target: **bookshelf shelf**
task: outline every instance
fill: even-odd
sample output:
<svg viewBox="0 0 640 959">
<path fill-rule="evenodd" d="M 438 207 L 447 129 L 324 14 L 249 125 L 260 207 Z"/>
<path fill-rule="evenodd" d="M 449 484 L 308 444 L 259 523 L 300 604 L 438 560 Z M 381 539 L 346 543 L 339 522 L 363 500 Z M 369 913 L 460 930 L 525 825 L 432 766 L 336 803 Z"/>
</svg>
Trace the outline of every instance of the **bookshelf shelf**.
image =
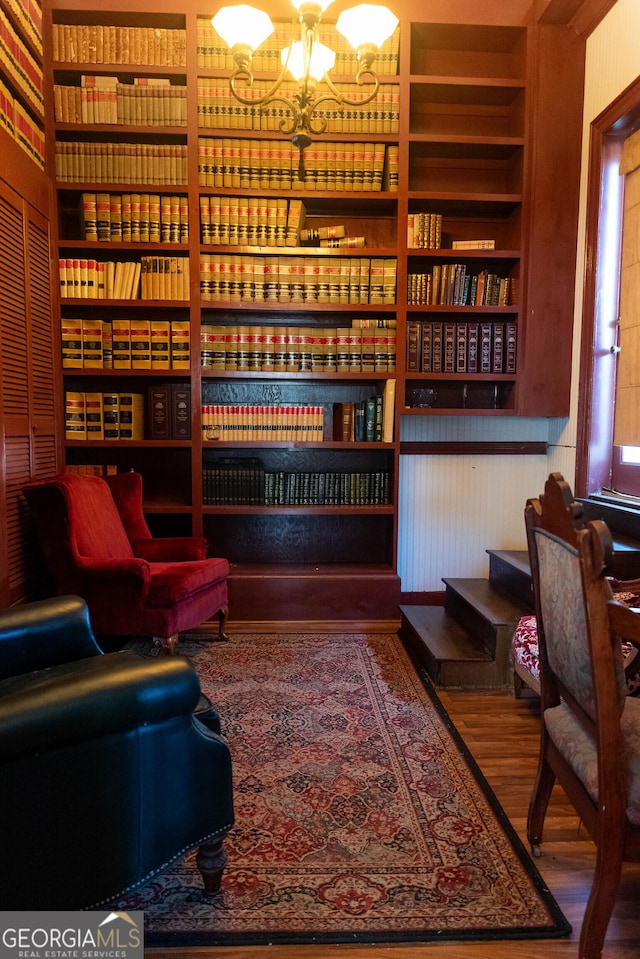
<svg viewBox="0 0 640 959">
<path fill-rule="evenodd" d="M 342 441 L 300 442 L 286 440 L 282 441 L 208 441 L 204 440 L 201 445 L 205 450 L 238 449 L 249 450 L 254 449 L 277 450 L 295 450 L 306 452 L 313 450 L 338 450 L 356 452 L 372 451 L 377 452 L 384 450 L 393 451 L 394 447 L 393 443 L 357 441 L 354 445 L 354 441 Z"/>
<path fill-rule="evenodd" d="M 178 449 L 190 450 L 192 445 L 190 440 L 152 440 L 148 439 L 140 440 L 129 440 L 117 439 L 111 440 L 106 439 L 98 441 L 84 440 L 75 441 L 71 440 L 65 440 L 65 446 L 70 449 L 95 449 L 104 448 L 106 449 L 116 447 L 120 450 L 126 448 L 131 449 L 140 448 L 147 449 L 151 448 Z"/>
<path fill-rule="evenodd" d="M 395 378 L 396 374 L 392 372 L 351 372 L 347 373 L 306 371 L 276 371 L 268 373 L 270 381 L 333 381 L 338 383 L 348 381 L 377 382 Z M 200 372 L 202 379 L 239 381 L 246 380 L 255 380 L 264 381 L 267 373 L 257 370 L 247 370 L 237 371 L 202 368 Z"/>
<path fill-rule="evenodd" d="M 203 510 L 208 515 L 295 515 L 303 512 L 318 516 L 326 515 L 327 516 L 344 514 L 347 510 L 349 514 L 362 516 L 371 515 L 389 515 L 394 513 L 394 506 L 355 506 L 348 504 L 337 506 L 315 506 L 306 504 L 298 506 L 248 506 L 240 505 L 218 506 L 204 506 Z"/>
</svg>

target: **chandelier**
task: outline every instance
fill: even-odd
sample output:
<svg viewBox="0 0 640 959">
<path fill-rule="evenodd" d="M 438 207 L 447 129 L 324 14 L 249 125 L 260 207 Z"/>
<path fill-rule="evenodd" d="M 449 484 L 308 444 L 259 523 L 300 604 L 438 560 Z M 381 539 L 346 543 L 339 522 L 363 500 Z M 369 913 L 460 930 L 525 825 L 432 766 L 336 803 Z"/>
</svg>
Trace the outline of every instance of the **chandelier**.
<svg viewBox="0 0 640 959">
<path fill-rule="evenodd" d="M 300 40 L 293 39 L 281 52 L 281 70 L 271 87 L 260 97 L 244 96 L 239 87 L 251 88 L 254 80 L 252 62 L 254 51 L 273 33 L 274 27 L 268 14 L 246 4 L 223 7 L 211 20 L 213 27 L 228 46 L 237 67 L 229 79 L 231 93 L 240 103 L 253 107 L 260 107 L 274 103 L 282 104 L 287 114 L 279 123 L 281 133 L 288 136 L 300 152 L 299 178 L 304 180 L 304 149 L 312 143 L 311 135 L 321 135 L 327 128 L 327 118 L 315 116 L 320 105 L 331 101 L 341 110 L 345 105 L 360 107 L 372 101 L 379 90 L 379 78 L 372 67 L 379 48 L 393 33 L 398 23 L 397 18 L 387 7 L 364 3 L 340 13 L 335 27 L 357 52 L 356 85 L 371 89 L 363 98 L 352 100 L 335 86 L 329 75 L 335 61 L 335 52 L 317 40 L 317 29 L 323 13 L 332 0 L 291 0 L 298 14 Z M 297 92 L 288 96 L 279 92 L 288 72 L 298 84 Z M 317 87 L 322 82 L 329 91 L 317 94 Z"/>
</svg>

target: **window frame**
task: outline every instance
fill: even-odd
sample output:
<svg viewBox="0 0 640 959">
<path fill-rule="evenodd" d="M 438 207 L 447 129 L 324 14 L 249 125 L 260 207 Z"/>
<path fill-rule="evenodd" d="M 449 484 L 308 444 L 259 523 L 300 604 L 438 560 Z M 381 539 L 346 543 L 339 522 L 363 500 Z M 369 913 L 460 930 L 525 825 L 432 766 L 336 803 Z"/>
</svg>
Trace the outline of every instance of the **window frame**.
<svg viewBox="0 0 640 959">
<path fill-rule="evenodd" d="M 620 461 L 620 449 L 613 446 L 613 429 L 615 402 L 616 348 L 618 341 L 618 313 L 623 189 L 612 190 L 607 182 L 607 175 L 619 162 L 624 140 L 640 128 L 640 76 L 592 122 L 590 133 L 586 220 L 585 269 L 583 299 L 575 490 L 582 497 L 597 495 L 612 487 L 612 463 Z M 640 494 L 640 467 L 624 466 L 625 477 L 638 484 L 636 495 Z M 617 232 L 609 228 L 610 221 L 617 217 Z"/>
</svg>

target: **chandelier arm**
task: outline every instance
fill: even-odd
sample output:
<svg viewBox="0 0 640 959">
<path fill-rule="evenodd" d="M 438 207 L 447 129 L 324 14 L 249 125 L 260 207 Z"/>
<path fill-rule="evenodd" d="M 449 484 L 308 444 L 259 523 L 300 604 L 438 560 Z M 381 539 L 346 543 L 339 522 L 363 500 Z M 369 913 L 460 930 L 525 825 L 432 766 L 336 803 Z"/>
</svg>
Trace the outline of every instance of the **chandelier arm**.
<svg viewBox="0 0 640 959">
<path fill-rule="evenodd" d="M 293 43 L 290 43 L 285 60 L 277 77 L 270 88 L 260 97 L 256 98 L 244 97 L 236 88 L 236 82 L 243 80 L 247 87 L 252 87 L 254 80 L 254 76 L 252 70 L 245 67 L 240 67 L 236 69 L 229 79 L 229 86 L 234 97 L 240 102 L 246 105 L 253 106 L 261 106 L 268 102 L 277 92 L 283 84 L 288 67 Z M 281 96 L 278 100 L 285 100 Z"/>
<path fill-rule="evenodd" d="M 356 83 L 360 86 L 367 84 L 373 84 L 373 90 L 366 98 L 362 99 L 353 100 L 346 96 L 336 87 L 326 72 L 323 79 L 331 91 L 331 95 L 326 94 L 315 102 L 318 103 L 322 100 L 332 99 L 340 105 L 344 104 L 355 107 L 364 105 L 372 101 L 378 93 L 380 85 L 380 81 L 377 75 L 371 69 L 360 69 L 356 76 Z M 371 80 L 363 80 L 364 76 L 370 76 Z"/>
</svg>

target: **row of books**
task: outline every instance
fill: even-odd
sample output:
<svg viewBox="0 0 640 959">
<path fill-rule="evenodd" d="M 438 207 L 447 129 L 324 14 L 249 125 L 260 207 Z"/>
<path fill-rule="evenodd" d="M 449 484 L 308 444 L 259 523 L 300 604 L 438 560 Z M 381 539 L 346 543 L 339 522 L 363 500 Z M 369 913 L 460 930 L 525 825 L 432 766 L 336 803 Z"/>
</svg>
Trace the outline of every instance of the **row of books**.
<svg viewBox="0 0 640 959">
<path fill-rule="evenodd" d="M 407 372 L 446 373 L 498 373 L 515 374 L 517 358 L 517 326 L 516 322 L 488 321 L 484 322 L 424 321 L 409 320 L 407 324 L 407 343 L 406 366 Z"/>
<path fill-rule="evenodd" d="M 199 201 L 201 241 L 204 245 L 274 246 L 298 246 L 301 226 L 305 222 L 306 210 L 302 201 L 297 199 L 238 196 L 217 195 L 213 196 L 201 196 Z"/>
<path fill-rule="evenodd" d="M 333 403 L 333 440 L 341 442 L 393 442 L 393 420 L 395 401 L 395 380 L 389 380 L 385 383 L 384 392 L 363 400 Z"/>
<path fill-rule="evenodd" d="M 44 82 L 42 68 L 18 34 L 4 11 L 0 9 L 0 71 L 11 78 L 21 96 L 38 117 L 42 118 L 44 114 Z"/>
<path fill-rule="evenodd" d="M 65 394 L 65 437 L 67 441 L 82 440 L 144 440 L 145 408 L 145 395 L 131 392 L 113 393 L 89 392 L 68 390 Z"/>
<path fill-rule="evenodd" d="M 187 149 L 185 144 L 158 144 L 131 142 L 86 142 L 57 140 L 55 146 L 55 160 L 56 178 L 62 182 L 82 182 L 124 184 L 142 184 L 146 186 L 186 186 L 188 177 L 187 166 Z"/>
<path fill-rule="evenodd" d="M 296 442 L 322 442 L 324 432 L 324 406 L 311 404 L 268 405 L 256 404 L 222 404 L 204 403 L 202 407 L 202 428 L 203 440 L 208 441 L 240 442 L 244 441 L 267 442 L 289 441 Z"/>
<path fill-rule="evenodd" d="M 189 300 L 189 257 L 163 256 L 142 256 L 139 261 L 97 261 L 91 258 L 59 258 L 59 272 L 60 294 L 61 298 L 104 299 Z"/>
<path fill-rule="evenodd" d="M 471 274 L 464 263 L 435 264 L 430 273 L 412 273 L 408 275 L 407 289 L 408 305 L 493 306 L 510 306 L 517 304 L 518 290 L 518 278 L 502 277 L 485 269 L 476 274 Z"/>
<path fill-rule="evenodd" d="M 396 282 L 397 262 L 396 258 L 286 256 L 263 256 L 202 253 L 200 259 L 200 296 L 206 302 L 250 301 L 254 302 L 311 303 L 394 304 L 396 300 Z"/>
<path fill-rule="evenodd" d="M 437 249 L 441 248 L 443 214 L 431 213 L 410 213 L 407 217 L 407 247 L 411 249 L 416 248 Z"/>
<path fill-rule="evenodd" d="M 236 67 L 228 47 L 213 28 L 210 18 L 199 17 L 197 21 L 197 67 L 232 72 Z M 281 51 L 289 45 L 291 38 L 291 20 L 274 22 L 274 31 L 253 54 L 252 68 L 254 73 L 265 72 L 277 75 L 281 68 Z M 356 74 L 359 65 L 356 51 L 342 34 L 338 32 L 334 24 L 323 21 L 317 28 L 317 39 L 335 52 L 336 58 L 332 73 L 336 75 Z M 398 66 L 399 42 L 399 28 L 381 46 L 375 59 L 375 68 L 378 75 L 396 75 Z"/>
<path fill-rule="evenodd" d="M 68 390 L 65 394 L 65 436 L 67 441 L 80 440 L 92 441 L 111 440 L 141 440 L 146 439 L 187 440 L 191 438 L 191 393 L 189 384 L 172 383 L 150 387 L 146 394 L 134 392 L 101 392 Z"/>
<path fill-rule="evenodd" d="M 42 9 L 38 0 L 5 0 L 6 7 L 10 10 L 14 20 L 18 23 L 20 28 L 35 50 L 41 55 L 43 51 L 42 38 Z"/>
<path fill-rule="evenodd" d="M 83 239 L 92 242 L 127 242 L 174 243 L 187 244 L 189 240 L 188 207 L 188 197 L 165 194 L 141 193 L 126 194 L 90 193 L 86 192 L 81 197 Z"/>
<path fill-rule="evenodd" d="M 375 142 L 315 141 L 305 151 L 305 180 L 299 178 L 299 152 L 286 140 L 275 141 L 234 138 L 214 138 L 200 137 L 198 143 L 198 173 L 200 186 L 239 189 L 286 189 L 344 191 L 398 191 L 398 146 Z"/>
<path fill-rule="evenodd" d="M 10 90 L 0 79 L 0 127 L 8 133 L 40 168 L 44 170 L 45 160 L 45 141 L 44 132 L 38 124 L 31 116 L 18 98 L 14 97 Z"/>
<path fill-rule="evenodd" d="M 287 326 L 244 326 L 204 324 L 201 328 L 201 365 L 203 369 L 273 372 L 330 372 L 349 373 L 372 372 L 386 373 L 396 371 L 396 329 L 387 327 L 378 327 L 376 319 L 358 327 L 355 320 L 351 327 L 338 328 Z"/>
<path fill-rule="evenodd" d="M 169 384 L 159 384 L 149 387 L 147 393 L 148 417 L 148 433 L 149 439 L 158 440 L 186 440 L 191 439 L 191 389 L 189 384 L 173 383 Z"/>
<path fill-rule="evenodd" d="M 341 471 L 267 471 L 259 459 L 253 458 L 247 460 L 230 458 L 215 461 L 215 465 L 203 467 L 203 500 L 205 506 L 249 505 L 262 506 L 336 506 L 341 505 L 358 506 L 389 505 L 391 494 L 391 479 L 388 471 L 351 472 Z"/>
<path fill-rule="evenodd" d="M 199 126 L 203 128 L 252 130 L 266 132 L 276 132 L 280 130 L 282 121 L 289 121 L 290 112 L 282 101 L 280 95 L 294 102 L 299 90 L 298 82 L 285 80 L 279 90 L 279 97 L 262 105 L 243 104 L 232 95 L 227 78 L 204 78 L 200 77 L 197 86 L 197 113 Z M 373 101 L 360 105 L 339 105 L 334 101 L 327 101 L 326 107 L 314 111 L 314 121 L 326 123 L 325 133 L 334 134 L 397 134 L 399 129 L 399 85 L 382 83 Z M 341 84 L 340 91 L 353 102 L 363 101 L 371 94 L 371 88 L 354 84 Z M 253 84 L 242 94 L 248 98 L 256 100 L 265 95 L 273 83 L 267 80 L 254 80 Z"/>
<path fill-rule="evenodd" d="M 96 77 L 82 76 L 82 85 L 54 84 L 54 117 L 56 122 L 74 124 L 88 124 L 164 126 L 185 126 L 187 118 L 187 88 L 183 85 L 173 84 L 160 85 L 155 82 L 126 84 L 119 81 L 118 77 Z"/>
<path fill-rule="evenodd" d="M 155 319 L 117 317 L 112 320 L 104 320 L 97 318 L 62 318 L 61 323 L 61 338 L 62 368 L 67 369 L 190 369 L 190 321 L 171 321 Z"/>
<path fill-rule="evenodd" d="M 186 62 L 186 31 L 182 29 L 173 29 L 94 24 L 54 23 L 52 30 L 52 50 L 54 62 L 123 64 L 156 66 L 184 66 Z"/>
</svg>

